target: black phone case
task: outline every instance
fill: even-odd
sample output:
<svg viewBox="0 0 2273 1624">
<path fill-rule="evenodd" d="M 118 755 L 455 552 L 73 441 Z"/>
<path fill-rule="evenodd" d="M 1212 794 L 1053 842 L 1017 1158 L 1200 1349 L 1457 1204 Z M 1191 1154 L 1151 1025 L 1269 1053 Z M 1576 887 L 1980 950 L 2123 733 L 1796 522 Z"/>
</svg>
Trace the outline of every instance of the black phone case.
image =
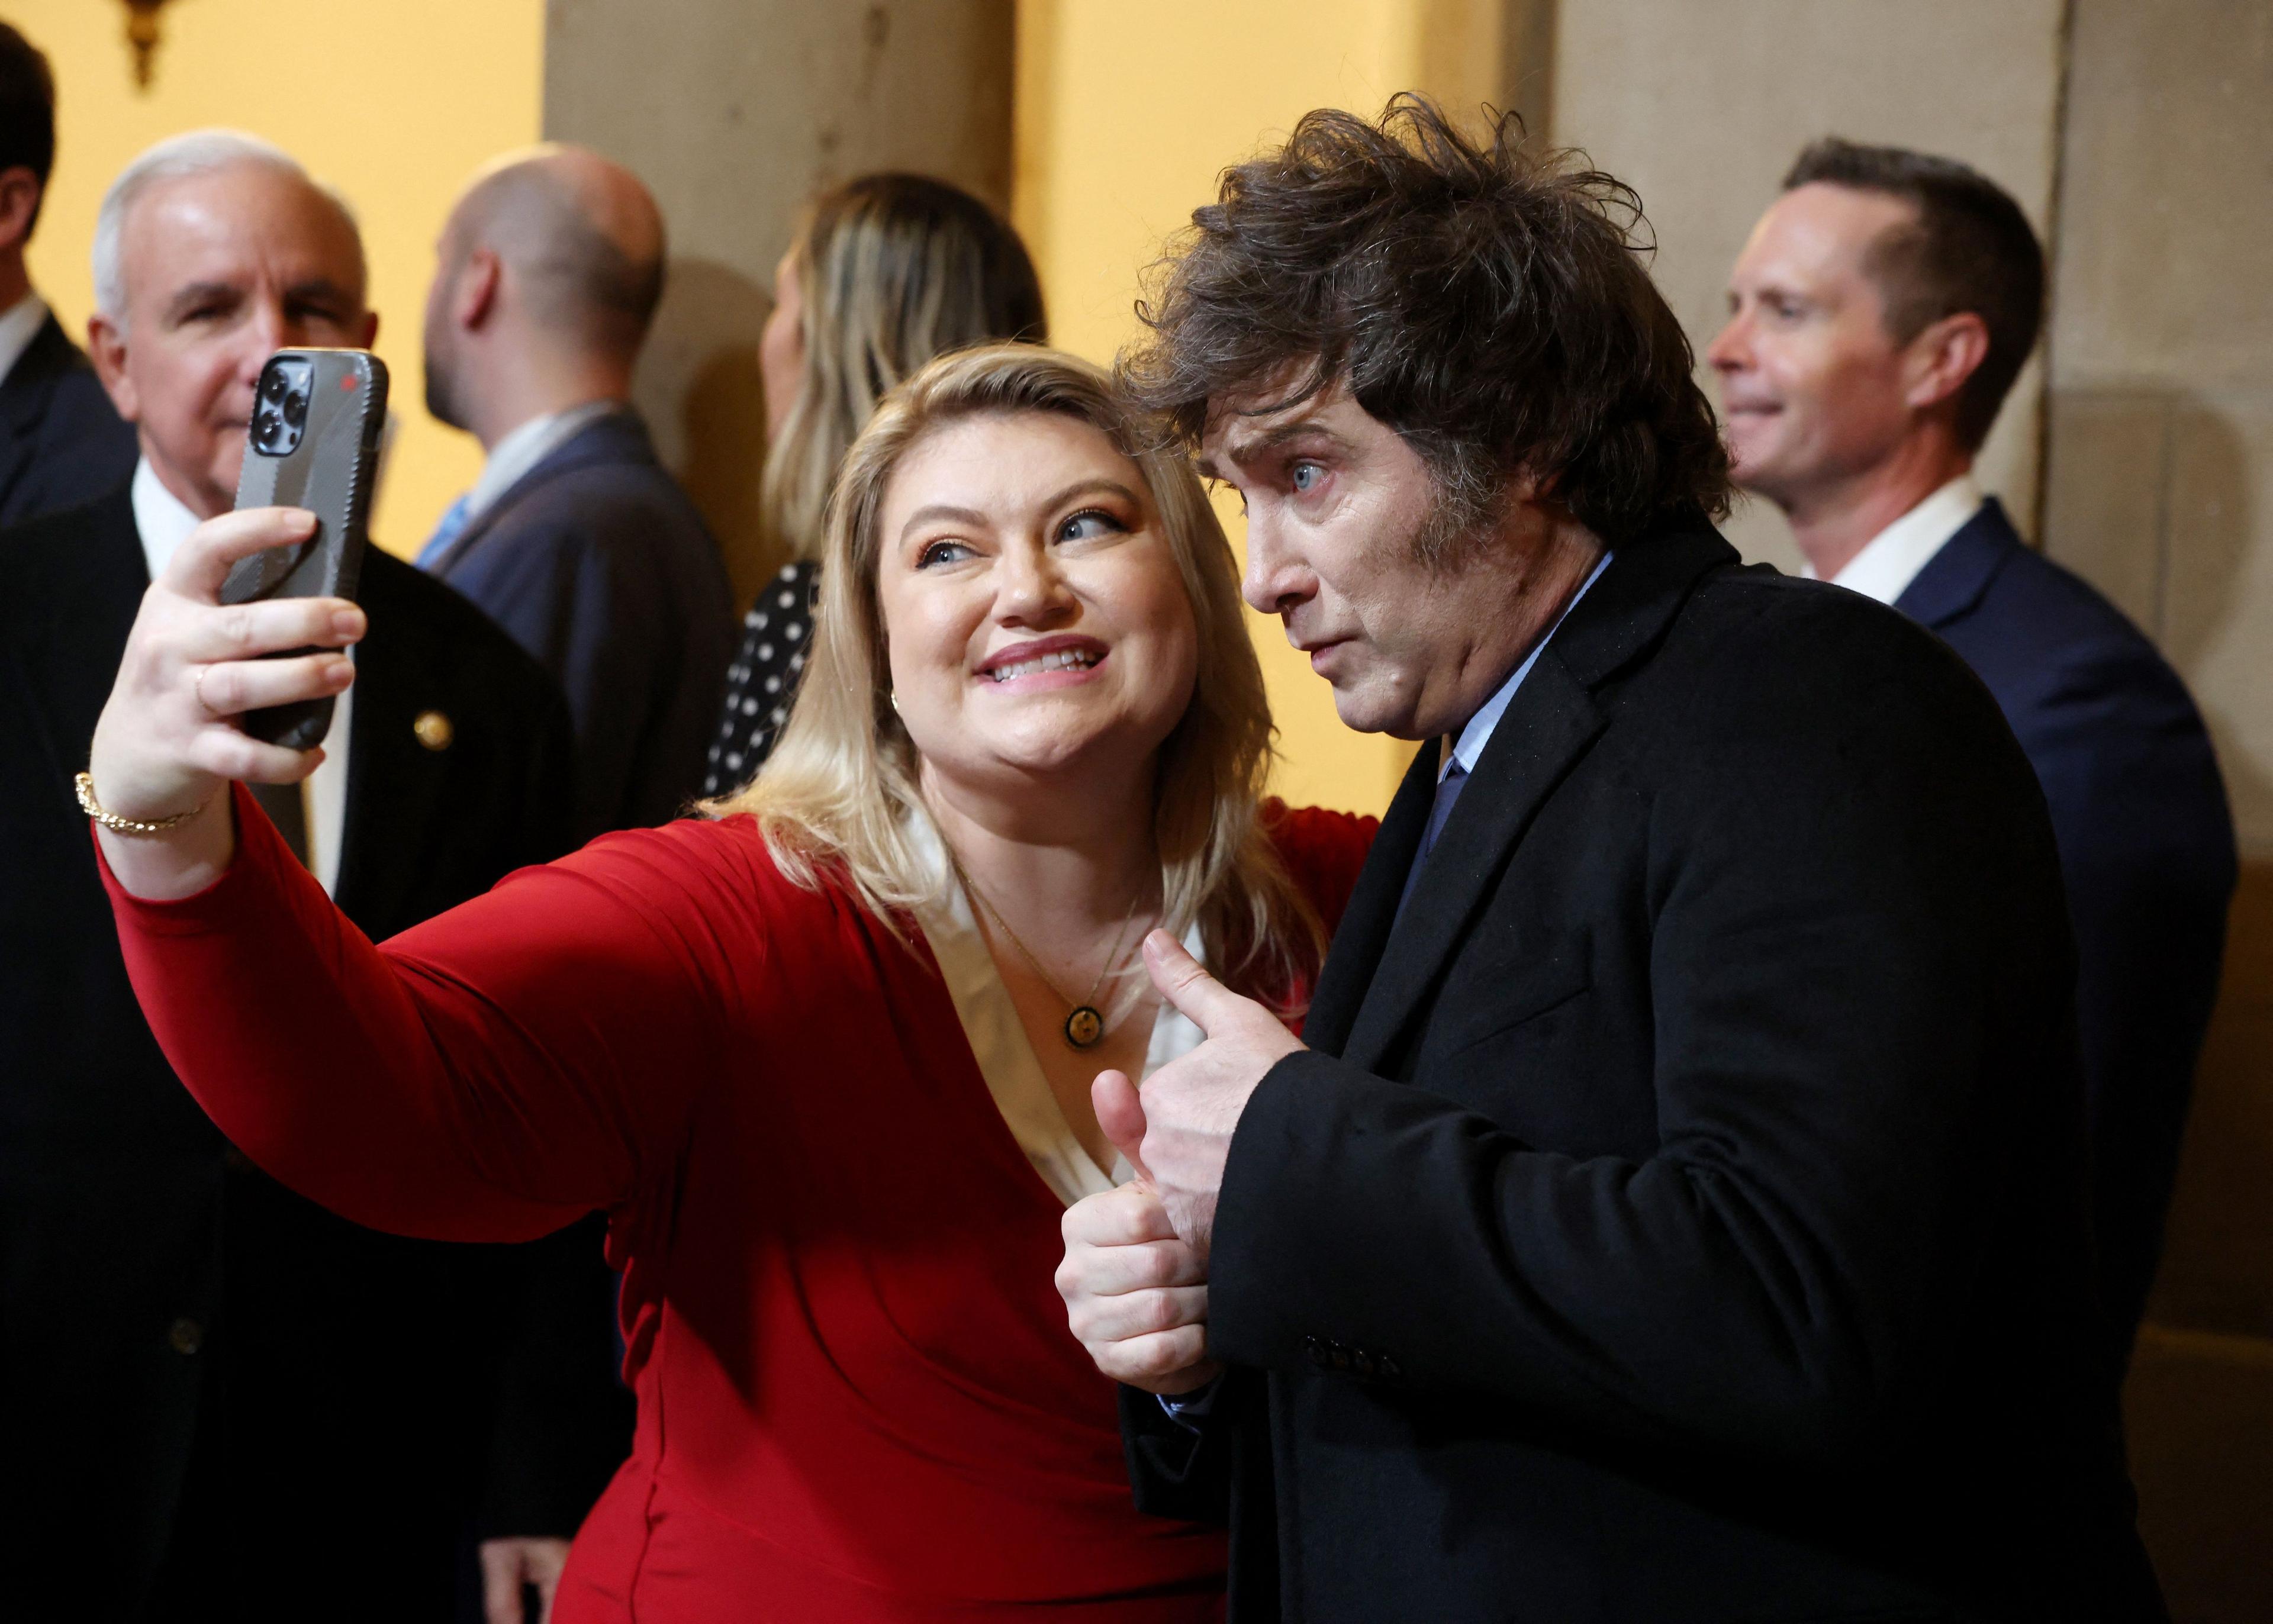
<svg viewBox="0 0 2273 1624">
<path fill-rule="evenodd" d="M 267 362 L 259 387 L 236 502 L 236 509 L 279 505 L 308 508 L 319 520 L 311 539 L 296 546 L 273 548 L 233 565 L 219 596 L 225 604 L 290 595 L 355 598 L 363 557 L 378 450 L 386 413 L 388 378 L 384 363 L 366 351 L 296 349 L 280 351 Z M 331 724 L 335 701 L 328 697 L 244 713 L 236 722 L 249 736 L 303 751 L 321 743 Z M 304 384 L 299 423 L 289 422 L 293 393 Z M 302 648 L 270 657 L 311 652 Z"/>
</svg>

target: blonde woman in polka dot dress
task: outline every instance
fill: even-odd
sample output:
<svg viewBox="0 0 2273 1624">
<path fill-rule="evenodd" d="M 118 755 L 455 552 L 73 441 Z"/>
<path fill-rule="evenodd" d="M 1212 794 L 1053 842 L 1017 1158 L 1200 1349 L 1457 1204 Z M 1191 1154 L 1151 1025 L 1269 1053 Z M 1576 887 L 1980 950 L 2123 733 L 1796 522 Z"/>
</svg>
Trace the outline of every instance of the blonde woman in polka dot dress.
<svg viewBox="0 0 2273 1624">
<path fill-rule="evenodd" d="M 704 793 L 720 796 L 753 778 L 786 721 L 804 670 L 811 632 L 826 504 L 844 455 L 885 393 L 939 354 L 994 340 L 1046 341 L 1044 303 L 1031 259 L 1014 229 L 978 198 L 934 178 L 886 173 L 858 178 L 816 197 L 776 273 L 776 304 L 760 343 L 769 439 L 761 498 L 768 531 L 789 550 L 793 559 L 761 593 L 746 618 L 742 645 L 729 670 L 724 712 L 708 758 Z"/>
</svg>

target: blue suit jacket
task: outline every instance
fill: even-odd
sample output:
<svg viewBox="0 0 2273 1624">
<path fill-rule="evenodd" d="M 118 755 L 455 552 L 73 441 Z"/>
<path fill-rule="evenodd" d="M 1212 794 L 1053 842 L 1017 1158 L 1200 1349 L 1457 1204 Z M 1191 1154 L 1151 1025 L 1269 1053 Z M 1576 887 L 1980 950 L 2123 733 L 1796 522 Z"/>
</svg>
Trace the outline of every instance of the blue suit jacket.
<svg viewBox="0 0 2273 1624">
<path fill-rule="evenodd" d="M 2225 793 L 2205 726 L 2180 679 L 2145 636 L 2089 584 L 2024 545 L 2000 505 L 1992 498 L 1921 572 L 1894 606 L 1946 639 L 1989 687 L 2037 772 L 2055 829 L 2079 952 L 2078 1007 L 2095 1161 L 2093 1186 L 2102 1294 L 2120 1351 L 2127 1353 L 2155 1275 L 2198 1052 L 2216 996 L 2238 855 Z"/>
<path fill-rule="evenodd" d="M 658 460 L 641 420 L 627 411 L 603 416 L 548 455 L 471 523 L 440 561 L 437 574 L 478 605 L 555 676 L 566 697 L 576 732 L 578 836 L 667 821 L 701 789 L 707 747 L 716 722 L 735 632 L 730 586 L 716 544 L 690 498 Z"/>
</svg>

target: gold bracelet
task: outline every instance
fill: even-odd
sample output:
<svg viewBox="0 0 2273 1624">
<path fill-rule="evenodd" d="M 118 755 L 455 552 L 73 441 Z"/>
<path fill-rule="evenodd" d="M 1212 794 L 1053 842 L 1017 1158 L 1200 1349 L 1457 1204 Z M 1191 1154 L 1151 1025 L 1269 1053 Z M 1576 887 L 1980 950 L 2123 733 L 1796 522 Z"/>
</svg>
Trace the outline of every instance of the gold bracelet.
<svg viewBox="0 0 2273 1624">
<path fill-rule="evenodd" d="M 74 785 L 79 806 L 87 816 L 103 827 L 123 834 L 149 835 L 161 833 L 179 826 L 205 810 L 210 800 L 185 812 L 158 819 L 146 820 L 127 818 L 104 809 L 96 799 L 91 773 L 83 771 L 75 775 Z"/>
</svg>

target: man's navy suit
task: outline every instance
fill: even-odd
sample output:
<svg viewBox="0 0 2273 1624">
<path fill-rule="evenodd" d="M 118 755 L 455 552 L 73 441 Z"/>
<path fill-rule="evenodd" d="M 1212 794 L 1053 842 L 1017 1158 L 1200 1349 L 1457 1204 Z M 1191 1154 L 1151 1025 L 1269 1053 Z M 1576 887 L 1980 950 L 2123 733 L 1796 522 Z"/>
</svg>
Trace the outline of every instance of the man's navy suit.
<svg viewBox="0 0 2273 1624">
<path fill-rule="evenodd" d="M 1938 633 L 1981 676 L 2014 730 L 2040 781 L 2054 826 L 2079 954 L 2078 1009 L 2094 1161 L 2094 1197 L 2100 1288 L 2119 1356 L 2127 1356 L 2157 1268 L 2198 1055 L 2217 993 L 2238 855 L 2226 797 L 2209 736 L 2184 685 L 2150 642 L 2090 586 L 2024 545 L 1999 505 L 1991 498 L 1918 573 L 1894 606 Z"/>
<path fill-rule="evenodd" d="M 81 506 L 116 489 L 131 475 L 139 455 L 135 430 L 118 417 L 86 355 L 73 345 L 50 313 L 0 385 L 0 529 L 56 510 Z"/>
<path fill-rule="evenodd" d="M 607 414 L 558 447 L 472 520 L 435 564 L 435 573 L 481 607 L 557 678 L 567 698 L 578 740 L 579 837 L 668 821 L 700 789 L 736 636 L 731 591 L 716 545 L 686 494 L 658 460 L 639 417 L 627 410 Z"/>
<path fill-rule="evenodd" d="M 2120 1454 L 2114 1373 L 2097 1347 L 2069 933 L 2052 832 L 2031 768 L 1981 684 L 1935 638 L 1860 595 L 1746 567 L 1702 520 L 1628 539 L 1549 640 L 1492 734 L 1399 911 L 1436 796 L 1436 751 L 1424 747 L 1385 818 L 1323 968 L 1299 1051 L 1272 1068 L 1249 1100 L 1229 1148 L 1209 1261 L 1209 1346 L 1231 1369 L 1206 1413 L 1189 1426 L 1130 1390 L 1121 1410 L 1138 1503 L 1162 1515 L 1229 1518 L 1234 1624 L 1556 1620 L 1557 1624 L 1766 1624 L 1766 1620 L 2141 1620 L 2162 1616 Z"/>
<path fill-rule="evenodd" d="M 463 1535 L 569 1536 L 629 1447 L 629 1400 L 615 1376 L 606 1313 L 610 1281 L 589 1225 L 521 1248 L 469 1246 L 383 1236 L 336 1217 L 274 1183 L 231 1150 L 176 1080 L 139 1013 L 73 789 L 148 579 L 130 496 L 124 488 L 0 535 L 0 1615 L 26 1624 L 104 1624 L 153 1616 L 394 1620 L 449 1618 Z M 374 549 L 360 582 L 371 631 L 358 650 L 337 901 L 366 934 L 383 939 L 485 889 L 512 868 L 555 857 L 566 846 L 571 750 L 565 706 L 545 674 L 468 602 Z"/>
</svg>

